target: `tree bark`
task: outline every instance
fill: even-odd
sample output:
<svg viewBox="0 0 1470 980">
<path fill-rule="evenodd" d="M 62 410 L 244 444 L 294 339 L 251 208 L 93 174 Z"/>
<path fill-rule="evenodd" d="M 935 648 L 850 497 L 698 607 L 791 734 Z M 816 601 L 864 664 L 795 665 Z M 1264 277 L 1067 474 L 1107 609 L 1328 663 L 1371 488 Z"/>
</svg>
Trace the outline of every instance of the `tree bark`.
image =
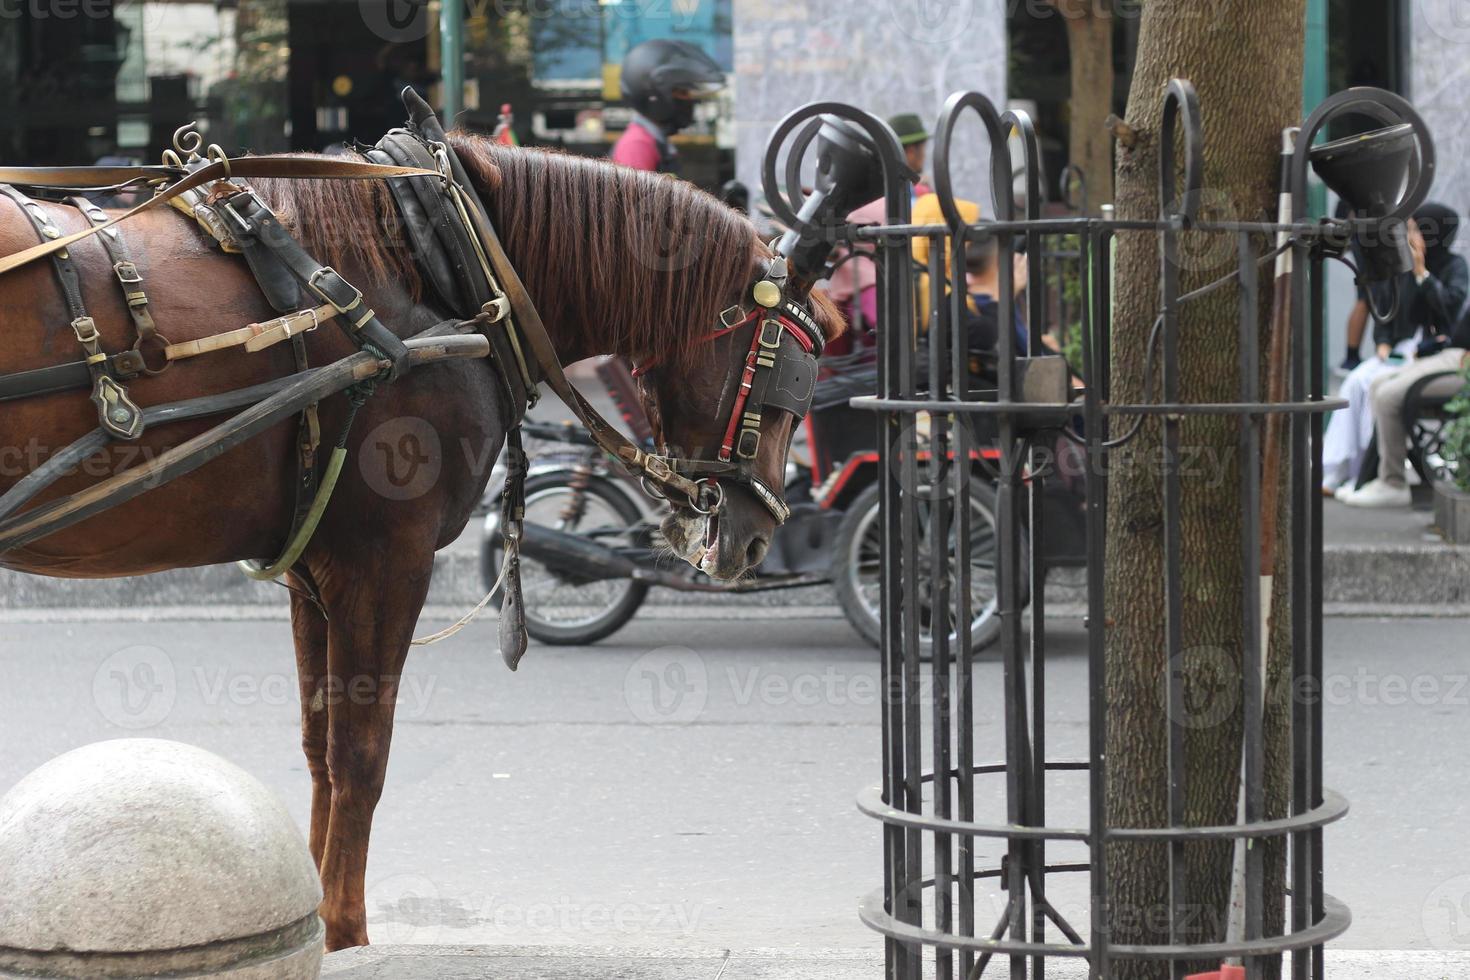
<svg viewBox="0 0 1470 980">
<path fill-rule="evenodd" d="M 1118 218 L 1152 219 L 1158 216 L 1158 128 L 1165 85 L 1172 76 L 1189 79 L 1198 91 L 1203 114 L 1205 154 L 1202 218 L 1275 220 L 1281 130 L 1300 118 L 1304 0 L 1150 0 L 1145 4 L 1126 120 L 1138 137 L 1131 147 L 1119 146 L 1116 173 Z M 1236 818 L 1241 743 L 1242 549 L 1236 422 L 1212 417 L 1185 417 L 1181 536 L 1183 555 L 1182 657 L 1190 721 L 1184 735 L 1186 825 L 1231 824 Z M 1110 625 L 1107 641 L 1107 806 L 1110 826 L 1157 827 L 1168 825 L 1166 680 L 1160 427 L 1151 421 L 1111 466 L 1106 572 Z M 1154 233 L 1121 233 L 1115 265 L 1112 401 L 1145 401 L 1145 348 L 1160 306 L 1159 244 Z M 1180 394 L 1184 401 L 1227 402 L 1238 399 L 1238 292 L 1232 285 L 1184 306 L 1179 323 Z M 1171 902 L 1167 845 L 1119 842 L 1109 846 L 1111 939 L 1116 943 L 1167 943 Z M 1223 940 L 1229 899 L 1232 846 L 1217 842 L 1185 845 L 1182 939 L 1194 943 Z M 1191 232 L 1181 236 L 1181 292 L 1215 280 L 1236 268 L 1236 239 L 1227 234 Z M 1113 975 L 1120 980 L 1168 980 L 1167 963 L 1118 962 Z M 1279 807 L 1282 731 L 1268 750 L 1274 808 Z M 1269 326 L 1270 266 L 1262 271 L 1261 331 Z M 1268 921 L 1279 921 L 1280 889 L 1269 884 Z M 1286 649 L 1274 643 L 1270 677 L 1278 677 Z M 1273 881 L 1279 880 L 1280 851 L 1272 849 Z M 1268 708 L 1268 720 L 1280 721 L 1280 704 Z M 1219 963 L 1194 963 L 1189 969 L 1218 969 Z M 1263 252 L 1273 244 L 1262 237 L 1255 246 Z"/>
<path fill-rule="evenodd" d="M 1111 202 L 1113 197 L 1113 163 L 1110 132 L 1105 124 L 1113 109 L 1114 70 L 1113 63 L 1113 21 L 1111 0 L 1051 0 L 1065 20 L 1068 35 L 1071 91 L 1069 106 L 1069 162 L 1084 173 L 1086 184 L 1085 198 L 1079 201 L 1085 213 L 1095 214 L 1100 205 Z"/>
</svg>

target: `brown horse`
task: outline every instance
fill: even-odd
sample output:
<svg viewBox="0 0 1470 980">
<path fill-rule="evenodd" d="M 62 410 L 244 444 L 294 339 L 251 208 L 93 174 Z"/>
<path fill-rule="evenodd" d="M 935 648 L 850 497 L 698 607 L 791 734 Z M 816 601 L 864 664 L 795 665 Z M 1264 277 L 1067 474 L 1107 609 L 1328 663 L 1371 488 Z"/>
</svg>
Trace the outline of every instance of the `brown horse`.
<svg viewBox="0 0 1470 980">
<path fill-rule="evenodd" d="M 367 943 L 364 881 L 371 823 L 384 781 L 398 681 L 429 585 L 434 553 L 461 534 L 504 440 L 508 406 L 494 367 L 487 361 L 452 361 L 419 369 L 369 398 L 350 433 L 351 462 L 310 546 L 288 576 L 302 707 L 303 743 L 313 784 L 309 844 L 322 874 L 328 949 Z M 669 441 L 688 451 L 718 445 L 725 422 L 712 403 L 751 334 L 705 345 L 700 340 L 754 279 L 766 251 L 749 221 L 685 183 L 571 156 L 500 147 L 468 135 L 453 139 L 565 364 L 602 353 L 660 360 L 653 400 Z M 249 559 L 274 560 L 289 534 L 296 463 L 294 420 L 127 504 L 0 557 L 4 567 L 56 577 L 114 577 Z M 255 186 L 308 250 L 360 287 L 383 322 L 405 337 L 448 317 L 426 294 L 386 187 L 378 182 L 261 180 Z M 155 209 L 119 226 L 134 252 L 160 333 L 175 344 L 274 317 L 242 260 L 221 255 L 201 229 L 172 209 Z M 79 360 L 65 305 L 50 264 L 42 260 L 0 277 L 0 374 Z M 130 383 L 132 398 L 145 407 L 259 384 L 295 370 L 288 344 L 253 353 L 227 350 L 176 363 L 164 374 Z M 0 418 L 0 445 L 19 446 L 36 462 L 96 427 L 96 413 L 83 390 L 6 403 Z M 705 565 L 721 577 L 739 576 L 763 553 L 775 521 L 753 496 L 732 484 L 723 508 L 718 539 Z M 87 303 L 109 351 L 130 347 L 131 323 L 105 253 L 95 238 L 72 246 Z M 117 443 L 49 490 L 37 503 L 75 492 L 200 433 L 216 419 L 156 426 L 136 444 Z M 771 412 L 759 472 L 779 488 L 790 434 L 790 419 Z M 11 201 L 0 201 L 0 255 L 36 244 L 34 229 Z M 308 338 L 311 363 L 326 364 L 356 351 L 339 329 L 323 327 Z M 675 545 L 692 554 L 699 516 L 687 511 L 669 518 Z M 337 395 L 320 406 L 324 439 L 333 439 L 345 420 L 346 398 Z M 88 226 L 75 209 L 46 202 L 52 221 L 68 233 Z M 820 298 L 813 314 L 830 335 L 840 320 Z M 24 474 L 3 472 L 0 492 Z"/>
</svg>

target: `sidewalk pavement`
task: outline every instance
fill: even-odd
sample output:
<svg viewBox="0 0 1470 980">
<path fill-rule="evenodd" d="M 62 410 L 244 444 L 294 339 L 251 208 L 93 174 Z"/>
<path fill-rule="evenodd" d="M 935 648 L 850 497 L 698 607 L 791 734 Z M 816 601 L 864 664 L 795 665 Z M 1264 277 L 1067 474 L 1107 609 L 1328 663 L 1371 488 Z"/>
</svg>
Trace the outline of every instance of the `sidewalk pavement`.
<svg viewBox="0 0 1470 980">
<path fill-rule="evenodd" d="M 819 951 L 709 951 L 618 949 L 584 949 L 573 947 L 479 947 L 388 946 L 357 948 L 327 955 L 323 976 L 335 980 L 536 980 L 555 977 L 559 980 L 856 980 L 883 976 L 882 949 Z M 1329 948 L 1326 961 L 1332 980 L 1461 980 L 1470 975 L 1470 952 L 1337 950 Z M 1055 980 L 1085 980 L 1087 972 L 1082 962 L 1049 962 L 1046 975 Z M 1006 965 L 998 961 L 990 971 L 1000 976 Z"/>
<path fill-rule="evenodd" d="M 1470 616 L 1470 547 L 1446 545 L 1434 530 L 1431 509 L 1361 510 L 1328 500 L 1324 504 L 1324 605 L 1328 615 L 1411 616 Z M 231 566 L 214 566 L 125 579 L 97 580 L 49 579 L 0 570 L 0 622 L 87 617 L 158 619 L 197 618 L 262 619 L 286 616 L 286 592 L 276 584 L 254 582 Z M 714 596 L 655 588 L 640 616 L 679 618 L 738 613 L 755 605 L 788 617 L 841 615 L 830 586 Z M 473 522 L 460 539 L 438 555 L 428 613 L 456 617 L 483 597 L 484 588 L 479 569 L 480 522 Z M 1057 569 L 1048 583 L 1048 613 L 1076 617 L 1085 606 L 1085 577 L 1079 569 Z"/>
</svg>

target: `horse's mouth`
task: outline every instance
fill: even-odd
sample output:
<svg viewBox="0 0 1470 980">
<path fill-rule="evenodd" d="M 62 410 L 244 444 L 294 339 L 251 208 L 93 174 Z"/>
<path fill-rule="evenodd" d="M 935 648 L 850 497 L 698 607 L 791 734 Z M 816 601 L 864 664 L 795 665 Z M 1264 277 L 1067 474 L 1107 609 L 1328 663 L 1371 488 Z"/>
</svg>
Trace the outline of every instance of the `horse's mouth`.
<svg viewBox="0 0 1470 980">
<path fill-rule="evenodd" d="M 747 576 L 763 559 L 769 545 L 769 536 L 756 531 L 746 534 L 730 534 L 726 520 L 716 518 L 712 524 L 707 516 L 688 509 L 679 509 L 663 521 L 662 531 L 671 551 L 689 564 L 717 581 L 732 582 Z"/>
</svg>

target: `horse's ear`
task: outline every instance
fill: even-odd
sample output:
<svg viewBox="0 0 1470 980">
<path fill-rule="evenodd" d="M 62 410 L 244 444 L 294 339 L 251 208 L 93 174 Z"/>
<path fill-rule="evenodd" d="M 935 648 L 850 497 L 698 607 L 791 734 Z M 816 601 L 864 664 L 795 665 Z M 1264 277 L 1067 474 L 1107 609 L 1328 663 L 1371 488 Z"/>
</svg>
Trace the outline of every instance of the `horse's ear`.
<svg viewBox="0 0 1470 980">
<path fill-rule="evenodd" d="M 425 119 L 435 116 L 431 106 L 410 86 L 405 86 L 401 92 L 400 97 L 409 116 L 409 120 L 416 129 Z"/>
</svg>

